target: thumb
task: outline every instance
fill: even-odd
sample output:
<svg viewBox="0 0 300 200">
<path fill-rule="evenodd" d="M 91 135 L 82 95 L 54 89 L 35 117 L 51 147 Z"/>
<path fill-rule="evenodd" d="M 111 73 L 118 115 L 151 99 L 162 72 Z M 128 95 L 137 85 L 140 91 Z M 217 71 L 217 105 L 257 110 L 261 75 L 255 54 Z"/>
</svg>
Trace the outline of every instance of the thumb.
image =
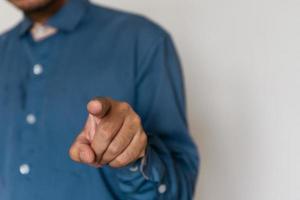
<svg viewBox="0 0 300 200">
<path fill-rule="evenodd" d="M 90 164 L 94 162 L 95 158 L 95 154 L 91 147 L 90 148 L 90 143 L 88 139 L 83 133 L 80 133 L 72 145 L 69 151 L 69 156 L 70 154 L 71 159 L 77 162 L 82 162 L 88 164 Z"/>
</svg>

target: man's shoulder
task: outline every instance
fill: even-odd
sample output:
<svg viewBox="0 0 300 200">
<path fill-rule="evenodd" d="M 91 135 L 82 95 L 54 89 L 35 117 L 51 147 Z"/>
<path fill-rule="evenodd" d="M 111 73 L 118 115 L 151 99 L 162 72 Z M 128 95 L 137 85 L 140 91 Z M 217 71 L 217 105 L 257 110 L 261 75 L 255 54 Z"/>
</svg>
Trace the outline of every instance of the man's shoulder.
<svg viewBox="0 0 300 200">
<path fill-rule="evenodd" d="M 14 37 L 17 36 L 17 31 L 19 24 L 16 24 L 16 25 L 11 28 L 10 28 L 6 30 L 1 33 L 0 34 L 0 44 L 1 46 L 5 44 L 5 42 L 9 40 L 9 39 Z"/>
<path fill-rule="evenodd" d="M 6 30 L 6 31 L 1 33 L 0 36 L 0 56 L 2 55 L 2 51 L 4 51 L 6 45 L 9 39 L 13 33 L 14 32 L 11 28 L 10 30 Z"/>
<path fill-rule="evenodd" d="M 11 30 L 7 31 L 0 33 L 0 45 L 4 44 L 3 43 L 11 33 Z"/>
<path fill-rule="evenodd" d="M 101 5 L 92 5 L 94 12 L 93 12 L 97 19 L 96 20 L 104 22 L 102 25 L 105 24 L 109 26 L 113 26 L 124 34 L 145 38 L 159 38 L 163 37 L 169 33 L 157 23 L 147 17 L 140 14 L 125 11 L 117 9 L 105 7 Z"/>
</svg>

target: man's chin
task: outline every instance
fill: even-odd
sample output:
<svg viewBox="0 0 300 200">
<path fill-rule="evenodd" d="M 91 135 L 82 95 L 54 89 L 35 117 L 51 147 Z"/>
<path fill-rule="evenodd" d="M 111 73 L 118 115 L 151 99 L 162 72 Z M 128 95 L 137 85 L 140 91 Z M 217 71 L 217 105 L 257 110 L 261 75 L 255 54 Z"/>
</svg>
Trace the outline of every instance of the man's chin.
<svg viewBox="0 0 300 200">
<path fill-rule="evenodd" d="M 44 8 L 54 0 L 9 0 L 12 4 L 22 11 L 25 12 L 32 12 L 36 11 L 41 10 Z"/>
</svg>

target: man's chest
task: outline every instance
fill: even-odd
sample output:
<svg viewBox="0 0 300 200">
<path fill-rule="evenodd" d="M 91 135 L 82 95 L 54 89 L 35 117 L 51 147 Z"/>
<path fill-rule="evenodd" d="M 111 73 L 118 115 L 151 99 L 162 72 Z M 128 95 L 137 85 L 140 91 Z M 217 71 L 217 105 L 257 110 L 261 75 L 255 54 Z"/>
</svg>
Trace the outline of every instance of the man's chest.
<svg viewBox="0 0 300 200">
<path fill-rule="evenodd" d="M 0 128 L 16 127 L 23 123 L 26 123 L 26 117 L 30 114 L 34 114 L 39 124 L 39 128 L 48 131 L 55 132 L 59 129 L 65 129 L 66 132 L 74 131 L 78 131 L 85 119 L 86 115 L 86 105 L 89 100 L 96 96 L 106 96 L 128 102 L 134 105 L 135 82 L 134 59 L 129 52 L 103 44 L 99 45 L 82 43 L 76 40 L 61 40 L 59 38 L 46 45 L 41 44 L 41 48 L 37 47 L 32 47 L 25 43 L 14 44 L 15 49 L 7 49 L 6 53 L 0 61 Z"/>
</svg>

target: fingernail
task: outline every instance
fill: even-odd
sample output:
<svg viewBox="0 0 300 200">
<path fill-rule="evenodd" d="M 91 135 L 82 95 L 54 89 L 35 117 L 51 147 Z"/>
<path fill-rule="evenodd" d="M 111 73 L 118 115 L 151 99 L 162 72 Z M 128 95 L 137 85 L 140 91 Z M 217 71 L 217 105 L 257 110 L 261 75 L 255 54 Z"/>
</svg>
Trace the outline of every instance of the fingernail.
<svg viewBox="0 0 300 200">
<path fill-rule="evenodd" d="M 84 162 L 86 158 L 86 155 L 84 151 L 83 151 L 79 153 L 80 160 Z"/>
</svg>

